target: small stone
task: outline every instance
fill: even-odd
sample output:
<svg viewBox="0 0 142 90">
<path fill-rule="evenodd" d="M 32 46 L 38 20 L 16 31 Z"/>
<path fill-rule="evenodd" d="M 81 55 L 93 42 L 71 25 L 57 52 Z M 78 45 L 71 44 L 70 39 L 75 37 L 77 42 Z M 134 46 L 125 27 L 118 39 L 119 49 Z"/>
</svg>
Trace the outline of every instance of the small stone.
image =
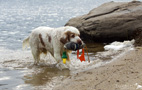
<svg viewBox="0 0 142 90">
<path fill-rule="evenodd" d="M 119 82 L 119 80 L 116 80 L 116 82 Z"/>
</svg>

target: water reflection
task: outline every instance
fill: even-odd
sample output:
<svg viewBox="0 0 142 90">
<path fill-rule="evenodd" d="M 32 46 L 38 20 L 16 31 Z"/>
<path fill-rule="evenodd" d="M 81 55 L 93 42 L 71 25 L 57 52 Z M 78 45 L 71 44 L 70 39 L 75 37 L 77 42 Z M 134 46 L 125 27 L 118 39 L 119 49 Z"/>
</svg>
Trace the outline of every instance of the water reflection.
<svg viewBox="0 0 142 90">
<path fill-rule="evenodd" d="M 86 43 L 88 50 L 88 52 L 96 54 L 98 52 L 104 51 L 104 46 L 106 46 L 102 43 L 97 43 L 93 42 L 95 43 Z"/>
<path fill-rule="evenodd" d="M 34 72 L 30 73 L 32 74 L 25 75 L 23 79 L 25 83 L 26 84 L 30 84 L 34 86 L 37 86 L 46 84 L 46 83 L 51 81 L 53 79 L 51 78 L 63 76 L 64 78 L 69 76 L 70 75 L 70 71 L 68 69 L 60 70 L 57 68 L 53 66 L 47 66 L 41 67 L 43 66 L 37 66 L 39 67 L 34 67 Z"/>
</svg>

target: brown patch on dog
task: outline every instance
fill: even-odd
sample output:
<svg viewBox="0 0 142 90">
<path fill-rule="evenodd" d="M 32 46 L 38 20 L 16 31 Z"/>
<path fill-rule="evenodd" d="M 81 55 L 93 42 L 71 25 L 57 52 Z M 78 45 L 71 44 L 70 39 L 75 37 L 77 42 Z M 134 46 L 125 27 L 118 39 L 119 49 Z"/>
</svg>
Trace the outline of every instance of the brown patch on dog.
<svg viewBox="0 0 142 90">
<path fill-rule="evenodd" d="M 71 35 L 71 34 L 76 35 L 70 31 L 68 31 L 64 34 L 66 35 L 68 41 L 70 41 Z"/>
<path fill-rule="evenodd" d="M 43 46 L 45 47 L 45 45 L 43 41 L 42 36 L 43 35 L 39 34 L 40 41 Z"/>
<path fill-rule="evenodd" d="M 67 61 L 71 61 L 70 60 L 69 54 L 73 51 L 71 50 L 67 50 Z"/>
<path fill-rule="evenodd" d="M 42 53 L 47 54 L 47 50 L 44 48 L 40 48 L 40 53 Z"/>
<path fill-rule="evenodd" d="M 67 56 L 67 61 L 70 61 L 70 58 L 68 53 Z"/>
<path fill-rule="evenodd" d="M 48 36 L 48 39 L 51 44 L 51 36 Z"/>
<path fill-rule="evenodd" d="M 48 42 L 52 43 L 51 42 L 51 36 L 47 34 L 46 37 L 47 39 L 48 37 Z"/>
<path fill-rule="evenodd" d="M 67 43 L 67 39 L 62 37 L 60 40 L 60 42 L 64 44 Z"/>
<path fill-rule="evenodd" d="M 75 34 L 70 31 L 66 31 L 68 32 L 64 33 L 66 36 L 66 38 L 62 37 L 60 40 L 60 42 L 62 42 L 64 44 L 68 42 L 69 40 L 70 42 L 70 38 L 73 36 L 70 35 L 74 35 L 75 37 Z"/>
</svg>

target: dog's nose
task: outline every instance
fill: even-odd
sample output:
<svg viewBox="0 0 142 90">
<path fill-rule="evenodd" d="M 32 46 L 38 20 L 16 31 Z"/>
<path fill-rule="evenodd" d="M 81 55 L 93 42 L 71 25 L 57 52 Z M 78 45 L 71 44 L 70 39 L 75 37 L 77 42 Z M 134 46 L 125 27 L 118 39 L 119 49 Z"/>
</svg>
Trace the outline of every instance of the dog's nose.
<svg viewBox="0 0 142 90">
<path fill-rule="evenodd" d="M 82 45 L 82 41 L 81 40 L 77 40 L 77 43 L 80 45 Z"/>
</svg>

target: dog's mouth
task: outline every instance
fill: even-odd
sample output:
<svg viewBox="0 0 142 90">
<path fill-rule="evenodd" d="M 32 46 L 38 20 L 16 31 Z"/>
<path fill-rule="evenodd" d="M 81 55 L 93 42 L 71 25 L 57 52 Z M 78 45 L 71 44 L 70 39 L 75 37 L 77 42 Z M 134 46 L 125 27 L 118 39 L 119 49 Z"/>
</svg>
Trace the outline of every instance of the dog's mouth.
<svg viewBox="0 0 142 90">
<path fill-rule="evenodd" d="M 73 42 L 69 42 L 65 44 L 64 47 L 66 49 L 75 51 L 81 49 L 85 47 L 85 43 L 82 43 L 81 45 L 77 43 Z"/>
<path fill-rule="evenodd" d="M 77 40 L 77 42 L 80 46 L 81 45 L 83 44 L 81 40 Z"/>
</svg>

